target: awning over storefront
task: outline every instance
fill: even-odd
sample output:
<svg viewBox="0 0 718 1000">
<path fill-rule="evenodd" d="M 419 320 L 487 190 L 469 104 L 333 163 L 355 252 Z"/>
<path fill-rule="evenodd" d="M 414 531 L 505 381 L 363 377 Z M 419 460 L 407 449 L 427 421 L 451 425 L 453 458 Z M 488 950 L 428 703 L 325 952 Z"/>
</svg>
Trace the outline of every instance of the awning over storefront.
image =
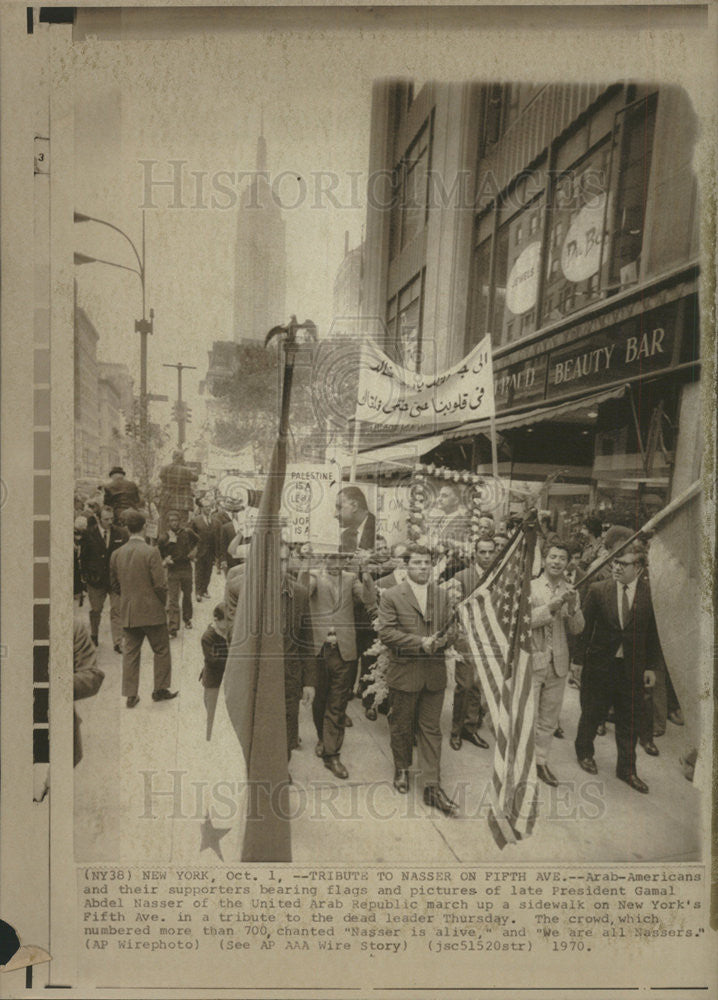
<svg viewBox="0 0 718 1000">
<path fill-rule="evenodd" d="M 596 406 L 608 400 L 622 397 L 627 390 L 628 386 L 622 385 L 609 390 L 580 398 L 582 399 L 551 405 L 545 405 L 517 414 L 497 415 L 496 420 L 497 431 L 527 426 L 541 422 L 582 423 L 590 425 L 597 417 Z M 486 419 L 465 424 L 446 433 L 445 440 L 471 437 L 478 433 L 490 434 L 490 422 Z"/>
<path fill-rule="evenodd" d="M 378 447 L 359 453 L 357 460 L 357 476 L 365 477 L 369 474 L 375 474 L 381 466 L 387 474 L 393 471 L 411 470 L 421 457 L 431 451 L 446 439 L 446 434 L 439 434 L 431 436 L 393 443 L 382 447 Z M 345 466 L 345 472 L 349 470 L 349 466 Z"/>
</svg>

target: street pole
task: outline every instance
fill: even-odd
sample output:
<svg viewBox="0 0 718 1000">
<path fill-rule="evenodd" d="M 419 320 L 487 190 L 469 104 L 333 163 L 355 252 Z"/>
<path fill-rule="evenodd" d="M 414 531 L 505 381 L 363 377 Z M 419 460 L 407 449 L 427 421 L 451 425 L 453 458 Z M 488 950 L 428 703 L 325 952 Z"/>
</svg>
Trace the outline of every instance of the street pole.
<svg viewBox="0 0 718 1000">
<path fill-rule="evenodd" d="M 178 447 L 182 447 L 185 442 L 186 416 L 182 394 L 182 372 L 186 370 L 196 370 L 196 366 L 186 365 L 180 362 L 175 364 L 164 363 L 162 367 L 174 368 L 177 370 L 178 382 L 178 389 L 176 410 L 178 429 Z"/>
<path fill-rule="evenodd" d="M 106 220 L 75 211 L 74 216 L 74 223 L 93 222 L 108 227 L 121 235 L 130 245 L 134 253 L 138 267 L 130 267 L 116 262 L 79 253 L 74 253 L 74 261 L 76 265 L 92 263 L 100 263 L 134 272 L 140 279 L 142 299 L 142 319 L 134 321 L 135 332 L 140 333 L 140 381 L 139 404 L 139 432 L 141 453 L 149 449 L 148 426 L 147 358 L 148 351 L 147 336 L 153 333 L 154 310 L 150 308 L 148 320 L 146 306 L 146 260 L 145 209 L 142 214 L 142 251 L 141 256 L 132 239 L 121 228 Z M 147 489 L 149 474 L 148 454 L 143 456 L 142 477 L 143 493 Z"/>
</svg>

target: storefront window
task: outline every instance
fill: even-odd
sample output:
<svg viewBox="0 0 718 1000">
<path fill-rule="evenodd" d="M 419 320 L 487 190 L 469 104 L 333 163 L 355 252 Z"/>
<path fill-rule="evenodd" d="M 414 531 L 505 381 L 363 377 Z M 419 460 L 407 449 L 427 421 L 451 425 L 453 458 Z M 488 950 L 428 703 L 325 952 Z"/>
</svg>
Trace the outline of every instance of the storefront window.
<svg viewBox="0 0 718 1000">
<path fill-rule="evenodd" d="M 536 328 L 536 309 L 538 296 L 543 208 L 542 198 L 540 194 L 527 206 L 499 226 L 496 243 L 495 284 L 491 325 L 494 344 L 498 346 L 533 332 Z M 507 214 L 509 207 L 508 202 L 501 215 Z"/>
<path fill-rule="evenodd" d="M 603 255 L 611 143 L 609 138 L 558 177 L 554 189 L 551 210 L 550 235 L 546 254 L 543 320 L 548 323 L 583 307 L 598 296 L 599 283 L 598 278 Z"/>
<path fill-rule="evenodd" d="M 628 108 L 618 118 L 622 132 L 618 165 L 613 243 L 610 264 L 609 281 L 611 285 L 624 285 L 636 280 L 638 275 L 638 264 L 642 248 L 646 201 L 651 162 L 657 103 L 657 95 L 653 94 Z"/>
<path fill-rule="evenodd" d="M 397 362 L 409 370 L 419 370 L 421 363 L 421 322 L 423 277 L 423 273 L 417 276 L 389 301 L 387 309 L 387 325 L 389 336 L 389 341 L 393 346 L 393 353 Z"/>
<path fill-rule="evenodd" d="M 491 238 L 485 240 L 475 249 L 473 264 L 473 295 L 471 308 L 473 333 L 472 344 L 477 343 L 484 337 L 488 329 L 488 319 L 490 280 L 491 248 Z"/>
<path fill-rule="evenodd" d="M 507 193 L 500 207 L 490 209 L 477 219 L 477 236 L 472 269 L 472 295 L 467 346 L 469 350 L 489 331 L 495 347 L 532 333 L 536 329 L 540 258 L 544 211 L 543 196 L 544 174 L 540 170 L 522 177 L 512 190 Z M 498 221 L 498 228 L 494 239 L 493 228 Z"/>
<path fill-rule="evenodd" d="M 423 228 L 426 222 L 428 206 L 428 183 L 430 163 L 430 123 L 428 119 L 394 172 L 394 196 L 390 218 L 390 257 L 392 258 L 412 240 Z"/>
</svg>

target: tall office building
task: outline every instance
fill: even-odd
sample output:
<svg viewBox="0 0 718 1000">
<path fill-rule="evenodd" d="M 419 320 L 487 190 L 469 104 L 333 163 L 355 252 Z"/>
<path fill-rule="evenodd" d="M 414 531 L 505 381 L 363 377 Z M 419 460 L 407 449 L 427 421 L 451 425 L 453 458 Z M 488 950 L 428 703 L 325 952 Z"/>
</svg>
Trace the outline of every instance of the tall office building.
<svg viewBox="0 0 718 1000">
<path fill-rule="evenodd" d="M 618 81 L 609 85 L 486 83 L 412 85 L 409 81 L 378 82 L 373 89 L 370 174 L 387 182 L 368 204 L 362 292 L 365 313 L 386 317 L 385 351 L 403 364 L 429 374 L 454 366 L 488 334 L 493 354 L 499 475 L 513 487 L 545 483 L 544 503 L 558 516 L 572 507 L 627 511 L 640 520 L 698 479 L 702 454 L 698 292 L 700 211 L 693 162 L 698 122 L 685 92 L 676 87 Z M 408 468 L 420 454 L 426 461 L 491 474 L 490 422 L 485 418 L 421 430 L 407 428 L 359 458 L 372 471 L 387 453 L 395 465 L 404 446 Z M 362 443 L 372 446 L 376 436 L 362 430 Z"/>
<path fill-rule="evenodd" d="M 274 189 L 268 168 L 266 139 L 261 133 L 257 142 L 256 171 L 249 185 L 242 194 L 238 213 L 235 264 L 234 323 L 234 341 L 239 342 L 247 340 L 261 340 L 272 326 L 285 321 L 286 273 L 286 229 L 281 210 L 278 192 Z"/>
</svg>

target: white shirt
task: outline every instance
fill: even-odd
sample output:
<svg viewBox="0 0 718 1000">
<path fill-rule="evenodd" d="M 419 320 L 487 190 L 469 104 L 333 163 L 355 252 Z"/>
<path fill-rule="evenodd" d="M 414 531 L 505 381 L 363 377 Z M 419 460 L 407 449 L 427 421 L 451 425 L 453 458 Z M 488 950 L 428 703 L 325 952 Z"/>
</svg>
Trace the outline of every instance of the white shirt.
<svg viewBox="0 0 718 1000">
<path fill-rule="evenodd" d="M 616 584 L 617 591 L 618 613 L 619 621 L 623 629 L 625 625 L 622 612 L 623 602 L 624 585 L 617 581 Z M 633 605 L 638 578 L 637 576 L 631 584 L 626 585 L 626 592 L 628 599 L 629 609 Z M 622 643 L 616 653 L 616 658 L 622 658 L 624 654 Z"/>
<path fill-rule="evenodd" d="M 426 616 L 428 593 L 428 584 L 418 584 L 407 577 L 407 580 L 416 598 L 418 604 L 423 616 Z"/>
</svg>

